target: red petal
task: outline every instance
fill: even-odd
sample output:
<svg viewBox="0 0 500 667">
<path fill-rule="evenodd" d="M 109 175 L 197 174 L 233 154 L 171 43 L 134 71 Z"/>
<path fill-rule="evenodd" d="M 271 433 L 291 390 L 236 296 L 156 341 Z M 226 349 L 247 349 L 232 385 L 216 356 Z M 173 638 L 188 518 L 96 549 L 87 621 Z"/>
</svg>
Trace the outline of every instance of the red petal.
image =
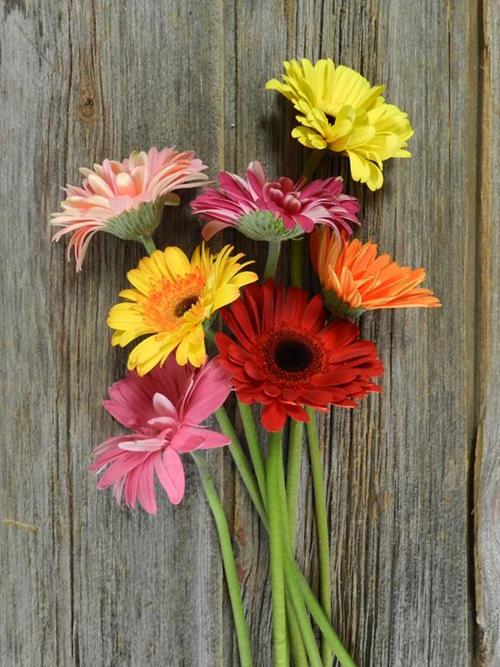
<svg viewBox="0 0 500 667">
<path fill-rule="evenodd" d="M 275 310 L 276 288 L 274 281 L 267 281 L 262 288 L 262 290 L 260 302 L 262 310 L 262 331 L 267 331 L 272 328 L 275 318 Z"/>
<path fill-rule="evenodd" d="M 359 328 L 354 324 L 347 321 L 336 321 L 327 326 L 322 333 L 325 342 L 329 349 L 332 349 L 344 347 L 356 340 L 359 336 Z"/>
<path fill-rule="evenodd" d="M 354 369 L 347 367 L 346 368 L 340 367 L 334 369 L 327 373 L 317 376 L 314 380 L 314 384 L 321 387 L 343 385 L 354 381 L 358 376 L 358 372 Z"/>
<path fill-rule="evenodd" d="M 302 390 L 300 395 L 303 402 L 310 404 L 319 405 L 328 405 L 331 401 L 331 392 L 327 390 L 317 389 L 310 387 Z"/>
<path fill-rule="evenodd" d="M 318 332 L 325 323 L 326 317 L 326 311 L 323 304 L 323 300 L 318 294 L 308 303 L 302 318 L 302 325 L 308 329 Z"/>
<path fill-rule="evenodd" d="M 246 361 L 244 367 L 246 373 L 253 379 L 261 381 L 265 379 L 267 375 L 257 364 L 251 361 Z"/>
<path fill-rule="evenodd" d="M 274 432 L 278 432 L 283 429 L 286 419 L 286 414 L 282 406 L 279 402 L 274 402 L 267 405 L 263 410 L 261 419 L 262 425 L 267 431 Z"/>
<path fill-rule="evenodd" d="M 281 394 L 281 390 L 278 386 L 270 384 L 267 384 L 264 388 L 265 393 L 269 396 L 274 398 L 280 396 Z"/>
<path fill-rule="evenodd" d="M 306 411 L 301 405 L 297 404 L 286 404 L 285 408 L 289 416 L 296 421 L 307 423 L 309 422 L 309 417 Z"/>
</svg>

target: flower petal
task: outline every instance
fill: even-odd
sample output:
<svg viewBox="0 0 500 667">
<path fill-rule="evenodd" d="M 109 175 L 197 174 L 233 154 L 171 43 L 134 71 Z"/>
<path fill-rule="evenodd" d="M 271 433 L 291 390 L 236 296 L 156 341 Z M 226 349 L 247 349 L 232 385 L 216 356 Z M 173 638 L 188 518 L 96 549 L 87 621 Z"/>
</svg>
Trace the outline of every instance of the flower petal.
<svg viewBox="0 0 500 667">
<path fill-rule="evenodd" d="M 155 460 L 155 472 L 160 482 L 167 494 L 170 500 L 174 505 L 180 503 L 183 499 L 185 488 L 185 476 L 182 461 L 178 453 L 170 447 L 168 447 L 162 457 L 158 456 Z"/>
<path fill-rule="evenodd" d="M 213 414 L 225 401 L 231 390 L 230 375 L 220 364 L 217 360 L 212 360 L 207 363 L 198 373 L 195 377 L 193 384 L 185 398 L 183 404 L 181 416 L 182 420 L 191 424 L 199 424 Z"/>
</svg>

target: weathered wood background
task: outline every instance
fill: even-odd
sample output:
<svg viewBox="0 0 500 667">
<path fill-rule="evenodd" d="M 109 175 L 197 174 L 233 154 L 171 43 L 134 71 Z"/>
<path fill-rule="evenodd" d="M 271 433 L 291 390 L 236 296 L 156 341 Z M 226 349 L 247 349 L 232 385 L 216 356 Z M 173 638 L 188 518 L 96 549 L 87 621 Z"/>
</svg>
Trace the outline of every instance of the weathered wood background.
<svg viewBox="0 0 500 667">
<path fill-rule="evenodd" d="M 436 0 L 268 1 L 121 0 L 3 0 L 0 12 L 1 57 L 0 78 L 2 330 L 0 512 L 0 661 L 1 665 L 212 666 L 238 664 L 214 528 L 191 466 L 185 503 L 174 509 L 163 499 L 157 518 L 117 507 L 110 493 L 98 493 L 88 469 L 91 448 L 118 428 L 99 406 L 107 385 L 121 376 L 126 356 L 108 347 L 107 312 L 142 249 L 102 235 L 94 240 L 81 276 L 64 261 L 64 246 L 51 246 L 47 218 L 60 202 L 62 184 L 78 181 L 78 167 L 153 145 L 195 149 L 215 173 L 221 167 L 242 171 L 251 159 L 260 158 L 273 174 L 299 175 L 305 155 L 290 138 L 292 111 L 262 84 L 281 72 L 281 60 L 297 56 L 327 56 L 361 70 L 371 81 L 387 83 L 387 98 L 408 111 L 414 124 L 413 159 L 388 164 L 384 191 L 373 194 L 347 180 L 347 189 L 362 199 L 364 238 L 372 237 L 404 263 L 427 266 L 429 282 L 445 304 L 442 310 L 374 314 L 364 319 L 364 334 L 375 338 L 387 367 L 382 396 L 370 398 L 356 412 L 333 410 L 323 429 L 331 521 L 335 624 L 361 666 L 431 666 L 500 665 L 500 526 L 498 268 L 499 138 L 493 131 L 498 112 L 499 12 L 495 0 L 445 2 Z M 270 665 L 270 600 L 265 588 L 267 557 L 265 540 L 227 455 L 210 455 L 231 519 L 258 666 Z M 303 474 L 299 558 L 313 577 L 315 555 L 309 479 Z M 198 230 L 184 206 L 165 221 L 158 242 L 194 247 Z M 262 262 L 262 247 L 227 235 Z M 322 172 L 345 171 L 345 162 L 330 160 Z"/>
</svg>

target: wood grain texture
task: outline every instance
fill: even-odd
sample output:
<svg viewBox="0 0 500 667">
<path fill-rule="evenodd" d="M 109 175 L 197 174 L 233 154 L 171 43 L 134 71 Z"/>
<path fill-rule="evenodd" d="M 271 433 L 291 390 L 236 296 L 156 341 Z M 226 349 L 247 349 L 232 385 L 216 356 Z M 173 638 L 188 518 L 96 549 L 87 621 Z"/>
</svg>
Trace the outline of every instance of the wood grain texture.
<svg viewBox="0 0 500 667">
<path fill-rule="evenodd" d="M 497 65 L 500 60 L 500 13 L 498 3 L 486 2 L 481 10 L 481 78 L 481 154 L 480 241 L 478 245 L 478 272 L 480 297 L 478 311 L 480 327 L 478 334 L 478 361 L 476 458 L 474 497 L 475 541 L 475 577 L 478 632 L 476 644 L 480 665 L 500 665 L 500 411 L 500 393 L 497 386 L 500 375 L 500 339 L 498 323 L 500 308 L 500 263 L 498 258 L 500 245 L 499 216 L 500 202 L 500 142 L 499 137 L 500 79 Z"/>
<path fill-rule="evenodd" d="M 388 164 L 384 189 L 374 194 L 347 179 L 347 189 L 362 200 L 362 238 L 373 238 L 402 263 L 427 267 L 430 284 L 444 302 L 443 310 L 372 314 L 364 319 L 363 334 L 376 340 L 386 367 L 382 396 L 371 397 L 355 413 L 336 409 L 321 423 L 330 515 L 335 624 L 360 666 L 460 666 L 500 664 L 499 531 L 498 252 L 498 116 L 498 9 L 495 2 L 445 3 L 428 0 L 279 1 L 272 0 L 196 3 L 192 0 L 59 1 L 3 0 L 0 21 L 1 258 L 3 266 L 1 336 L 3 344 L 0 492 L 0 664 L 15 665 L 213 666 L 238 664 L 214 527 L 192 466 L 188 466 L 188 491 L 184 504 L 174 509 L 162 498 L 157 518 L 117 507 L 110 494 L 98 493 L 88 469 L 91 448 L 119 428 L 99 407 L 107 386 L 123 373 L 125 354 L 107 347 L 106 314 L 124 283 L 124 274 L 143 254 L 140 248 L 103 235 L 94 239 L 81 276 L 64 261 L 64 246 L 52 246 L 46 220 L 61 198 L 60 186 L 78 180 L 78 167 L 155 144 L 195 148 L 214 174 L 221 167 L 243 171 L 250 159 L 261 159 L 271 174 L 300 175 L 305 155 L 289 137 L 294 121 L 289 106 L 262 85 L 279 72 L 284 58 L 330 56 L 386 84 L 387 98 L 408 111 L 415 127 L 411 160 Z M 266 540 L 227 453 L 209 455 L 231 521 L 257 665 L 271 665 L 271 623 Z M 311 487 L 304 454 L 297 557 L 313 581 L 316 577 Z M 170 213 L 156 241 L 193 248 L 199 236 L 185 205 Z M 263 265 L 262 246 L 228 233 L 227 237 Z M 345 160 L 329 158 L 318 172 L 347 174 Z"/>
</svg>

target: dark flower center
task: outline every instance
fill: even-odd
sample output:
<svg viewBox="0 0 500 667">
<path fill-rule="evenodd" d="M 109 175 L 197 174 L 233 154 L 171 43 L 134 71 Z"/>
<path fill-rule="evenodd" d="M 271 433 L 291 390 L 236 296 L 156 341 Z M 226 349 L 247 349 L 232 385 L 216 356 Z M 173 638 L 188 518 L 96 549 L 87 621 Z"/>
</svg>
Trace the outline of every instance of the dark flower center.
<svg viewBox="0 0 500 667">
<path fill-rule="evenodd" d="M 175 315 L 179 318 L 183 316 L 186 312 L 190 310 L 192 306 L 196 304 L 198 300 L 198 296 L 194 295 L 185 298 L 180 302 L 177 305 L 175 309 Z"/>
<path fill-rule="evenodd" d="M 306 344 L 299 340 L 282 340 L 276 344 L 274 352 L 274 360 L 277 366 L 283 371 L 292 373 L 304 371 L 310 367 L 313 361 L 314 357 L 313 351 Z"/>
<path fill-rule="evenodd" d="M 299 386 L 321 371 L 324 365 L 324 356 L 320 341 L 313 333 L 291 328 L 287 329 L 283 327 L 264 337 L 258 345 L 262 350 L 265 369 L 272 383 L 281 383 L 285 386 Z"/>
</svg>

